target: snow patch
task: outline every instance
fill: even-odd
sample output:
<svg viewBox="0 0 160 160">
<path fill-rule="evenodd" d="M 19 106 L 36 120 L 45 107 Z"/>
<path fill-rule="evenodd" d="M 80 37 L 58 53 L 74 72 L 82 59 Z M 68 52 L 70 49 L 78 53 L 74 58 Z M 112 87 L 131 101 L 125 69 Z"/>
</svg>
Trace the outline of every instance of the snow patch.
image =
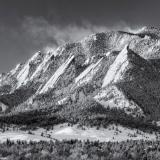
<svg viewBox="0 0 160 160">
<path fill-rule="evenodd" d="M 109 52 L 107 52 L 105 56 L 107 57 L 111 54 L 110 50 Z"/>
<path fill-rule="evenodd" d="M 133 129 L 129 129 L 120 125 L 110 125 L 106 128 L 101 128 L 97 130 L 95 127 L 90 128 L 84 127 L 84 129 L 78 128 L 77 125 L 69 126 L 68 126 L 64 124 L 62 125 L 58 125 L 53 127 L 55 128 L 46 132 L 46 135 L 50 135 L 53 139 L 63 140 L 65 139 L 69 140 L 73 139 L 77 139 L 86 141 L 88 138 L 90 141 L 94 141 L 98 140 L 102 142 L 115 141 L 122 142 L 120 141 L 133 140 L 141 140 L 139 139 L 148 140 L 156 140 L 156 135 L 143 132 L 139 130 Z"/>
<path fill-rule="evenodd" d="M 57 56 L 57 52 L 55 51 L 55 47 L 50 47 L 48 46 L 44 48 L 44 52 L 48 54 L 50 54 L 51 52 L 52 55 Z"/>
<path fill-rule="evenodd" d="M 1 112 L 5 112 L 8 108 L 9 107 L 1 102 L 0 103 Z"/>
<path fill-rule="evenodd" d="M 70 135 L 74 133 L 73 129 L 71 127 L 67 127 L 65 128 L 60 130 L 56 132 L 55 131 L 55 135 L 60 135 L 58 134 L 66 135 Z"/>
<path fill-rule="evenodd" d="M 20 140 L 24 140 L 28 142 L 31 141 L 48 141 L 57 139 L 58 140 L 67 140 L 76 139 L 80 140 L 85 141 L 89 139 L 91 141 L 95 141 L 99 140 L 101 142 L 109 142 L 109 141 L 113 142 L 118 141 L 118 142 L 130 140 L 157 140 L 156 135 L 155 133 L 150 134 L 136 129 L 131 129 L 124 127 L 120 125 L 113 125 L 115 124 L 110 125 L 106 128 L 99 128 L 97 131 L 96 127 L 89 128 L 87 127 L 80 128 L 76 125 L 70 126 L 69 127 L 67 123 L 59 125 L 55 125 L 53 129 L 51 130 L 46 130 L 42 128 L 39 128 L 30 132 L 32 133 L 30 134 L 26 131 L 19 130 L 14 127 L 14 130 L 9 129 L 8 131 L 4 132 L 0 132 L 0 142 L 4 142 L 8 139 L 15 141 Z M 158 138 L 159 140 L 159 135 Z"/>
<path fill-rule="evenodd" d="M 58 105 L 62 105 L 63 104 L 67 101 L 68 97 L 66 97 L 62 99 L 57 102 Z"/>
<path fill-rule="evenodd" d="M 35 135 L 29 134 L 25 132 L 21 131 L 6 131 L 8 132 L 0 133 L 0 142 L 4 142 L 8 139 L 12 141 L 16 141 L 18 140 L 30 142 L 28 141 L 38 141 L 36 142 L 43 141 L 48 141 L 52 140 L 46 137 L 43 137 L 39 135 Z"/>
<path fill-rule="evenodd" d="M 30 62 L 35 61 L 37 58 L 41 53 L 41 51 L 36 52 L 34 55 L 33 55 L 29 61 Z"/>
<path fill-rule="evenodd" d="M 127 28 L 128 31 L 135 34 L 138 34 L 146 30 L 146 29 L 145 25 L 144 27 L 135 29 Z"/>
</svg>

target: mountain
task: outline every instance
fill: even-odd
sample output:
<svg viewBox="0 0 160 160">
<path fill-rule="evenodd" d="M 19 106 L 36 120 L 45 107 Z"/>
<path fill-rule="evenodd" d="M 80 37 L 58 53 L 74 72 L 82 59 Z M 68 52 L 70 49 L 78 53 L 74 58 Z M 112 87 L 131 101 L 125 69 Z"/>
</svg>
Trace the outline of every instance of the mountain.
<svg viewBox="0 0 160 160">
<path fill-rule="evenodd" d="M 152 126 L 153 122 L 158 122 L 160 119 L 160 47 L 159 29 L 145 27 L 137 31 L 132 33 L 121 31 L 110 31 L 102 33 L 97 33 L 84 38 L 80 41 L 73 43 L 67 43 L 50 52 L 42 51 L 37 52 L 27 62 L 18 64 L 15 68 L 8 73 L 0 75 L 0 102 L 1 112 L 0 119 L 3 121 L 10 121 L 10 123 L 15 123 L 22 124 L 22 116 L 26 117 L 25 122 L 30 124 L 31 118 L 34 122 L 39 123 L 38 117 L 46 120 L 49 124 L 51 119 L 54 123 L 67 122 L 86 125 L 92 125 L 96 126 L 100 125 L 105 126 L 110 123 L 120 124 L 126 126 L 144 129 L 145 127 L 156 128 Z"/>
</svg>

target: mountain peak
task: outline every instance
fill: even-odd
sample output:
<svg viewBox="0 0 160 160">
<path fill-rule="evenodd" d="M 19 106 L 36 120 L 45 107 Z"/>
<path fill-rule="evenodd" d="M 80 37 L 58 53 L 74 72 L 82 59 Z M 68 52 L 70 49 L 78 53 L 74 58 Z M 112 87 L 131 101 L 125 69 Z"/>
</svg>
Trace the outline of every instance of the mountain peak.
<svg viewBox="0 0 160 160">
<path fill-rule="evenodd" d="M 52 104 L 56 105 L 59 102 L 64 103 L 64 98 L 66 103 L 77 103 L 82 96 L 82 102 L 84 97 L 92 97 L 95 94 L 108 87 L 112 83 L 117 85 L 123 82 L 128 83 L 134 81 L 138 83 L 141 81 L 149 82 L 150 78 L 154 77 L 154 69 L 153 65 L 148 61 L 150 60 L 144 58 L 145 52 L 148 48 L 146 41 L 153 41 L 152 46 L 156 48 L 158 44 L 157 40 L 151 38 L 147 39 L 143 36 L 139 36 L 140 33 L 132 33 L 117 31 L 106 32 L 93 34 L 85 38 L 78 42 L 65 44 L 54 50 L 53 48 L 47 48 L 41 52 L 38 52 L 25 63 L 19 65 L 9 73 L 0 77 L 1 86 L 0 87 L 0 101 L 9 106 L 8 108 L 14 107 L 16 110 L 30 109 L 30 103 L 33 109 L 42 108 Z M 135 47 L 143 51 L 143 55 L 135 51 Z M 151 48 L 150 51 L 150 55 L 155 50 Z M 83 96 L 79 93 L 83 93 Z"/>
<path fill-rule="evenodd" d="M 111 83 L 115 83 L 124 81 L 128 81 L 135 80 L 140 75 L 145 75 L 142 73 L 147 72 L 153 72 L 152 67 L 146 60 L 134 52 L 130 49 L 129 50 L 129 45 L 126 45 L 122 51 L 118 55 L 108 71 L 103 81 L 103 83 L 102 87 L 104 87 L 110 84 Z"/>
</svg>

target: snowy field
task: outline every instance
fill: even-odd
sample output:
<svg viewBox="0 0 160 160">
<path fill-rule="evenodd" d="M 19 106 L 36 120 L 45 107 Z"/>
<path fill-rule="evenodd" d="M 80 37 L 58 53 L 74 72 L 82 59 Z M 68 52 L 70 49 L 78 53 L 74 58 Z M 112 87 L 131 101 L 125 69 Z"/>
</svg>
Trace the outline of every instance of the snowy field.
<svg viewBox="0 0 160 160">
<path fill-rule="evenodd" d="M 127 139 L 134 140 L 138 140 L 142 139 L 147 140 L 156 140 L 156 138 L 155 134 L 151 134 L 145 133 L 141 131 L 133 130 L 120 126 L 111 125 L 107 128 L 105 129 L 101 128 L 97 130 L 96 128 L 79 128 L 75 125 L 71 127 L 66 124 L 62 124 L 64 125 L 59 125 L 55 126 L 53 130 L 48 131 L 44 129 L 40 128 L 29 133 L 28 131 L 15 130 L 11 130 L 4 132 L 0 132 L 0 142 L 4 142 L 8 139 L 15 141 L 18 140 L 22 140 L 31 141 L 29 140 L 36 141 L 48 141 L 57 139 L 60 140 L 66 139 L 67 140 L 74 139 L 85 140 L 90 139 L 88 140 L 93 141 L 98 140 L 102 142 L 115 141 L 126 141 Z"/>
<path fill-rule="evenodd" d="M 18 131 L 6 131 L 8 132 L 0 133 L 0 142 L 4 142 L 8 139 L 10 139 L 12 141 L 16 141 L 18 140 L 30 142 L 28 141 L 37 141 L 37 142 L 42 140 L 43 141 L 50 141 L 50 139 L 48 138 L 36 135 L 32 135 L 27 133 L 28 132 Z"/>
</svg>

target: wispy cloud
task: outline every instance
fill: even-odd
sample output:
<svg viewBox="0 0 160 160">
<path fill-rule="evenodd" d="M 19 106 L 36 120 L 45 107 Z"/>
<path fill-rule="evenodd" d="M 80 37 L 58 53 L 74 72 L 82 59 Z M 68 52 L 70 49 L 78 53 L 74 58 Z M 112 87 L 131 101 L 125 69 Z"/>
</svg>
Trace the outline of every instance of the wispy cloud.
<svg viewBox="0 0 160 160">
<path fill-rule="evenodd" d="M 51 46 L 58 46 L 63 44 L 67 42 L 71 42 L 79 40 L 88 35 L 92 34 L 92 33 L 108 31 L 109 30 L 121 30 L 130 31 L 134 32 L 133 28 L 129 27 L 129 25 L 124 22 L 119 22 L 118 25 L 115 25 L 111 27 L 107 27 L 103 25 L 96 25 L 85 21 L 80 25 L 73 24 L 69 24 L 61 26 L 60 24 L 55 24 L 51 23 L 45 19 L 43 18 L 38 18 L 26 17 L 22 24 L 22 27 L 27 36 L 30 36 L 34 44 L 38 46 L 44 46 L 42 47 Z"/>
<path fill-rule="evenodd" d="M 67 42 L 71 42 L 79 40 L 86 36 L 96 32 L 100 32 L 108 30 L 108 28 L 104 26 L 102 26 L 94 25 L 88 22 L 83 22 L 83 24 L 79 26 L 75 24 L 71 24 L 64 26 L 49 23 L 47 20 L 40 18 L 36 18 L 36 19 L 29 17 L 25 19 L 22 26 L 23 26 L 24 31 L 29 35 L 27 36 L 31 36 L 34 42 L 34 43 L 42 45 L 55 45 L 57 46 Z"/>
<path fill-rule="evenodd" d="M 46 20 L 48 19 L 40 18 L 27 17 L 22 21 L 20 21 L 18 25 L 16 27 L 8 26 L 0 24 L 0 35 L 1 33 L 0 39 L 1 43 L 0 44 L 1 53 L 4 53 L 2 59 L 1 57 L 0 66 L 1 70 L 0 71 L 4 71 L 13 68 L 13 65 L 26 60 L 37 51 L 45 48 L 47 50 L 51 50 L 54 48 L 67 42 L 74 42 L 80 40 L 84 37 L 93 33 L 106 31 L 111 30 L 118 30 L 133 31 L 126 22 L 118 22 L 112 26 L 109 27 L 101 24 L 93 24 L 87 21 L 82 22 L 78 25 L 73 23 L 64 25 L 60 24 L 56 24 Z M 138 27 L 133 27 L 136 28 L 140 28 Z"/>
</svg>

